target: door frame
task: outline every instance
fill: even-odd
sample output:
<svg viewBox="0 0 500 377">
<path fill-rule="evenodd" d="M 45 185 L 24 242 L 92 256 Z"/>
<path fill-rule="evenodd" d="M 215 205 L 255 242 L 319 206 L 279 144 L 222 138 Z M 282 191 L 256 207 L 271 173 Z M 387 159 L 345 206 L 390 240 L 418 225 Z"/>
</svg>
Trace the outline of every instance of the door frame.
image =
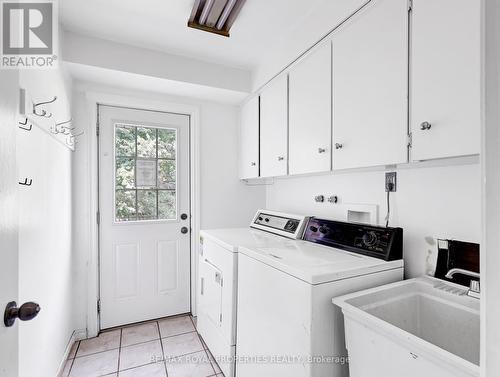
<svg viewBox="0 0 500 377">
<path fill-rule="evenodd" d="M 97 221 L 97 215 L 99 208 L 99 161 L 98 157 L 99 149 L 97 134 L 98 106 L 103 105 L 136 109 L 140 110 L 182 114 L 190 117 L 189 143 L 190 149 L 190 197 L 191 219 L 190 249 L 191 258 L 190 273 L 191 313 L 196 316 L 196 289 L 198 258 L 200 223 L 200 145 L 199 141 L 200 131 L 200 110 L 198 106 L 172 102 L 168 102 L 124 95 L 118 95 L 101 92 L 86 92 L 87 108 L 90 122 L 87 129 L 89 133 L 88 144 L 88 176 L 90 184 L 89 211 L 91 217 L 89 233 L 90 241 L 90 246 L 88 258 L 87 279 L 87 337 L 97 336 L 100 330 L 100 321 L 97 309 L 97 303 L 100 297 L 99 276 L 99 227 Z"/>
</svg>

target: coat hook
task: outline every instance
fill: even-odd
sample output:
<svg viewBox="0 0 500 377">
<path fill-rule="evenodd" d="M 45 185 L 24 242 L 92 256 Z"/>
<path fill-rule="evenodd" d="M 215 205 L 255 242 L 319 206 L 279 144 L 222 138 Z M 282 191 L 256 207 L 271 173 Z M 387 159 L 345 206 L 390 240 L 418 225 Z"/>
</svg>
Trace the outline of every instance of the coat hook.
<svg viewBox="0 0 500 377">
<path fill-rule="evenodd" d="M 72 122 L 72 118 L 71 118 L 68 120 L 63 122 L 57 123 L 56 124 L 56 130 L 58 126 L 59 128 L 63 134 L 67 135 L 71 134 L 71 130 L 72 132 L 75 128 L 74 127 L 66 126 L 66 124 L 68 124 Z"/>
<path fill-rule="evenodd" d="M 27 131 L 31 131 L 32 129 L 32 124 L 30 123 L 31 124 L 27 127 L 24 126 L 26 126 L 28 122 L 28 118 L 25 118 L 25 122 L 19 122 L 19 128 Z"/>
<path fill-rule="evenodd" d="M 47 113 L 47 111 L 43 109 L 39 112 L 37 112 L 37 108 L 42 105 L 45 105 L 53 103 L 57 100 L 57 96 L 54 96 L 54 97 L 52 100 L 43 102 L 35 103 L 33 105 L 33 114 L 38 115 L 36 116 L 41 116 L 49 118 L 52 117 L 52 113 Z"/>
<path fill-rule="evenodd" d="M 24 182 L 19 182 L 20 185 L 31 186 L 32 184 L 32 179 L 25 178 Z"/>
</svg>

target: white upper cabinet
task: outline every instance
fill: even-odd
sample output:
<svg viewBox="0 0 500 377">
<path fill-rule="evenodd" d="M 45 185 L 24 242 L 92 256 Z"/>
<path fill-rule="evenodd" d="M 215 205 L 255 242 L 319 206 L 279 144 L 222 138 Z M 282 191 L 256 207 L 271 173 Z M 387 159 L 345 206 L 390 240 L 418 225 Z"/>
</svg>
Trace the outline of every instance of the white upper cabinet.
<svg viewBox="0 0 500 377">
<path fill-rule="evenodd" d="M 282 176 L 287 174 L 288 162 L 288 81 L 287 75 L 281 75 L 276 78 L 267 85 L 261 93 L 260 98 L 260 177 Z"/>
<path fill-rule="evenodd" d="M 243 179 L 255 178 L 259 176 L 259 98 L 257 95 L 244 105 L 241 110 L 240 135 L 240 178 Z"/>
<path fill-rule="evenodd" d="M 297 174 L 327 171 L 331 170 L 331 139 L 332 131 L 331 108 L 331 93 L 332 89 L 331 74 L 331 43 L 329 42 L 314 51 L 292 68 L 289 74 L 289 174 Z"/>
<path fill-rule="evenodd" d="M 406 163 L 408 158 L 407 140 L 408 136 L 407 98 L 408 92 L 408 16 L 407 1 L 397 0 L 375 0 L 333 34 L 333 138 L 334 142 L 333 165 L 334 169 L 356 168 L 390 164 Z"/>
<path fill-rule="evenodd" d="M 411 85 L 411 124 L 412 140 L 411 157 L 413 161 L 478 154 L 480 150 L 481 96 L 481 44 L 480 40 L 481 26 L 481 0 L 413 0 L 412 18 Z"/>
</svg>

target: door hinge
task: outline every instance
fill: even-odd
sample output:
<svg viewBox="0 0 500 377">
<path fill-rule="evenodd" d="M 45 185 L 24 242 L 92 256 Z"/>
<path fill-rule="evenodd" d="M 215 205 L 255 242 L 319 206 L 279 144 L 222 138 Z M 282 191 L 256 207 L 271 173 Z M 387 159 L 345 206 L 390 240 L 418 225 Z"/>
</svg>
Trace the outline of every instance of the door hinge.
<svg viewBox="0 0 500 377">
<path fill-rule="evenodd" d="M 100 225 L 100 213 L 98 210 L 96 213 L 96 219 L 97 225 Z"/>
<path fill-rule="evenodd" d="M 97 313 L 100 314 L 101 312 L 101 301 L 99 298 L 97 301 Z"/>
<path fill-rule="evenodd" d="M 413 7 L 413 0 L 408 0 L 408 11 L 411 11 Z"/>
<path fill-rule="evenodd" d="M 411 148 L 412 146 L 412 134 L 411 132 L 408 134 L 407 143 L 408 148 Z"/>
<path fill-rule="evenodd" d="M 220 317 L 219 318 L 221 324 L 222 322 L 222 313 L 220 313 Z"/>
<path fill-rule="evenodd" d="M 100 133 L 100 123 L 98 118 L 96 125 L 96 136 L 99 137 Z"/>
</svg>

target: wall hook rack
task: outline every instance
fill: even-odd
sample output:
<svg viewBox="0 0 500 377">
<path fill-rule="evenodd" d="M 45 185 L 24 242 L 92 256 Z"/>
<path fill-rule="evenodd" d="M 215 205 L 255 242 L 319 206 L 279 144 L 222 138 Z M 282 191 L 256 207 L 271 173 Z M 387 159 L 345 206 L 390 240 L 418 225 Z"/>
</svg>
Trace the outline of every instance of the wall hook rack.
<svg viewBox="0 0 500 377">
<path fill-rule="evenodd" d="M 31 131 L 33 126 L 31 123 L 27 127 L 28 121 L 28 117 L 27 119 L 26 117 L 24 122 L 19 122 L 19 128 L 24 130 L 27 131 Z"/>
<path fill-rule="evenodd" d="M 25 178 L 24 182 L 19 182 L 20 185 L 31 186 L 32 184 L 32 179 Z"/>
<path fill-rule="evenodd" d="M 51 100 L 37 103 L 33 103 L 33 114 L 39 116 L 48 118 L 52 117 L 52 113 L 48 113 L 45 109 L 41 109 L 39 112 L 37 108 L 40 106 L 49 104 L 53 103 L 57 100 L 57 96 L 53 96 L 55 97 Z"/>
</svg>

